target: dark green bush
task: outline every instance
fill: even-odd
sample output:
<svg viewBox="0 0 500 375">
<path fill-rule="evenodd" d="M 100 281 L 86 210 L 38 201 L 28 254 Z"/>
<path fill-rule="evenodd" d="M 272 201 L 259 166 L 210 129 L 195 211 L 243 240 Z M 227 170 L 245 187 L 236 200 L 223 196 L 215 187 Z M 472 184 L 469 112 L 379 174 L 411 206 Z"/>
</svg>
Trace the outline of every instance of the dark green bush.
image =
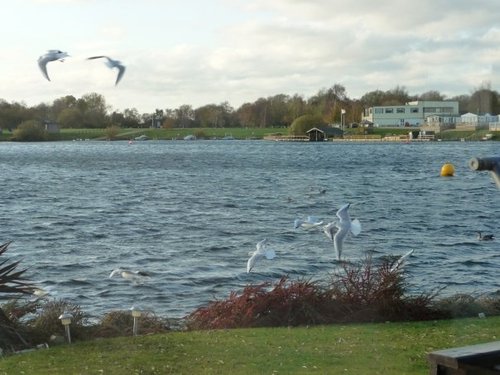
<svg viewBox="0 0 500 375">
<path fill-rule="evenodd" d="M 14 130 L 13 135 L 13 140 L 18 141 L 25 142 L 46 141 L 48 137 L 47 133 L 43 126 L 39 121 L 30 120 L 22 123 Z"/>
</svg>

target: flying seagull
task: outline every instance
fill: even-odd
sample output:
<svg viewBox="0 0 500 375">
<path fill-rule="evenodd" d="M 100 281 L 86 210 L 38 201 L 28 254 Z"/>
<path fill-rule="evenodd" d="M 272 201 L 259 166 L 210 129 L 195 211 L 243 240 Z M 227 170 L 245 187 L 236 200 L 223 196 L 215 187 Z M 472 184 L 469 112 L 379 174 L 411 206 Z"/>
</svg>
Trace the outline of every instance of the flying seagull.
<svg viewBox="0 0 500 375">
<path fill-rule="evenodd" d="M 65 60 L 63 59 L 69 56 L 66 52 L 65 52 L 58 50 L 48 50 L 48 52 L 38 58 L 38 63 L 39 67 L 42 72 L 42 73 L 47 80 L 50 81 L 47 70 L 47 63 L 58 60 L 62 62 Z"/>
<path fill-rule="evenodd" d="M 121 268 L 116 268 L 118 269 L 113 270 L 109 276 L 110 279 L 116 275 L 120 275 L 123 278 L 127 280 L 131 281 L 135 283 L 141 282 L 150 277 L 151 276 L 147 273 L 142 271 L 132 271 Z"/>
<path fill-rule="evenodd" d="M 296 229 L 300 227 L 301 228 L 307 230 L 317 227 L 323 224 L 323 221 L 319 220 L 317 217 L 313 216 L 308 216 L 305 220 L 299 219 L 295 219 L 294 224 L 294 228 Z"/>
<path fill-rule="evenodd" d="M 343 244 L 346 236 L 351 233 L 356 237 L 361 231 L 361 225 L 359 220 L 355 219 L 351 221 L 348 211 L 349 206 L 350 208 L 350 203 L 343 205 L 337 212 L 336 215 L 339 219 L 338 223 L 336 225 L 338 229 L 333 238 L 334 246 L 336 252 L 337 260 L 340 260 Z"/>
<path fill-rule="evenodd" d="M 88 60 L 95 59 L 104 58 L 108 60 L 104 63 L 111 69 L 116 68 L 118 69 L 118 73 L 115 84 L 116 86 L 122 78 L 126 69 L 124 65 L 118 60 L 111 59 L 110 57 L 106 56 L 95 56 L 87 58 Z"/>
<path fill-rule="evenodd" d="M 271 249 L 267 249 L 267 239 L 263 239 L 263 240 L 258 242 L 256 246 L 256 249 L 251 255 L 247 262 L 247 273 L 251 273 L 250 272 L 253 268 L 258 260 L 265 258 L 270 260 L 274 258 L 276 255 L 275 256 L 275 251 Z"/>
</svg>

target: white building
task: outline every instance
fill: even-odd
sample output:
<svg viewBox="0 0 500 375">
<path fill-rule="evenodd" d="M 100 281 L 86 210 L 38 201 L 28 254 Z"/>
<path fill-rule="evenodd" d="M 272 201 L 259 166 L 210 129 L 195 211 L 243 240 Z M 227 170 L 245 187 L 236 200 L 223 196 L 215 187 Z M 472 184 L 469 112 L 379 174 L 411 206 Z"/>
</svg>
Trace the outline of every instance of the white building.
<svg viewBox="0 0 500 375">
<path fill-rule="evenodd" d="M 388 106 L 378 106 L 365 109 L 362 117 L 362 121 L 369 121 L 376 126 L 387 127 L 420 126 L 424 125 L 426 118 L 435 115 L 450 118 L 459 116 L 459 105 L 458 101 L 413 101 L 404 105 Z"/>
<path fill-rule="evenodd" d="M 486 129 L 491 128 L 490 124 L 498 123 L 498 116 L 487 113 L 483 115 L 478 115 L 471 112 L 461 115 L 460 123 L 457 123 L 457 129 L 467 130 Z"/>
</svg>

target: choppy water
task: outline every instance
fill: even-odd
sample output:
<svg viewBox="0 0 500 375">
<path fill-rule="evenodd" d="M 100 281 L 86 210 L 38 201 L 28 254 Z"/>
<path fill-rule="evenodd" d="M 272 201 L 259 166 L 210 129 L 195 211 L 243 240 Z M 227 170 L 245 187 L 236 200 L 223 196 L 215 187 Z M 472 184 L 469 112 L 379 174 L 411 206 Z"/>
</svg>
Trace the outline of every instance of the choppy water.
<svg viewBox="0 0 500 375">
<path fill-rule="evenodd" d="M 466 164 L 470 158 L 498 155 L 498 144 L 493 142 L 386 144 L 326 143 L 286 143 L 259 141 L 146 141 L 129 145 L 125 142 L 0 143 L 0 216 L 1 242 L 14 240 L 6 254 L 13 260 L 21 259 L 29 278 L 51 292 L 52 296 L 79 304 L 85 312 L 96 315 L 116 309 L 128 309 L 133 305 L 152 310 L 161 316 L 181 317 L 216 297 L 222 298 L 248 284 L 278 279 L 282 276 L 313 278 L 328 277 L 336 267 L 332 245 L 320 231 L 305 232 L 293 229 L 294 218 L 314 215 L 331 221 L 340 205 L 351 201 L 350 215 L 362 221 L 363 233 L 345 242 L 344 255 L 352 261 L 363 259 L 368 251 L 378 256 L 402 254 L 412 248 L 416 250 L 407 271 L 408 280 L 413 287 L 428 290 L 448 285 L 445 293 L 466 292 L 475 294 L 500 290 L 500 254 L 498 242 L 478 242 L 474 236 L 477 229 L 499 236 L 500 193 L 487 173 L 471 171 Z M 245 273 L 248 254 L 262 238 L 267 238 L 277 253 L 277 259 L 258 263 L 253 273 Z M 141 285 L 134 285 L 120 278 L 108 278 L 111 271 L 119 266 L 145 270 L 152 274 L 151 280 Z M 455 166 L 455 178 L 439 178 L 440 166 L 449 161 Z"/>
</svg>

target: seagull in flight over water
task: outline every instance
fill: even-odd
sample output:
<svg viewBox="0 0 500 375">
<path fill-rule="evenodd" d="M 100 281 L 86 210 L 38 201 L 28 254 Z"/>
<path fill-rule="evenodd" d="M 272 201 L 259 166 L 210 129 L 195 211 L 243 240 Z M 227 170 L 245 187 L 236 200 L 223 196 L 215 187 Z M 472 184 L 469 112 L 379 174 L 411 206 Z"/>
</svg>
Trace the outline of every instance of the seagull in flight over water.
<svg viewBox="0 0 500 375">
<path fill-rule="evenodd" d="M 349 206 L 350 208 L 350 203 L 343 205 L 337 212 L 336 215 L 339 219 L 336 225 L 338 229 L 333 238 L 334 246 L 336 253 L 337 260 L 340 260 L 343 244 L 346 237 L 350 232 L 356 237 L 361 231 L 361 225 L 358 219 L 351 220 L 348 211 Z"/>
<path fill-rule="evenodd" d="M 147 273 L 142 271 L 132 271 L 121 268 L 116 268 L 118 269 L 113 270 L 109 276 L 110 279 L 116 275 L 120 275 L 123 278 L 127 280 L 131 281 L 135 283 L 141 282 L 150 277 L 151 276 Z"/>
<path fill-rule="evenodd" d="M 65 52 L 58 50 L 48 50 L 48 52 L 38 58 L 38 63 L 39 67 L 42 72 L 42 73 L 47 80 L 50 81 L 47 70 L 47 64 L 52 61 L 56 61 L 58 60 L 62 62 L 65 60 L 63 59 L 70 56 Z"/>
<path fill-rule="evenodd" d="M 111 69 L 116 68 L 118 69 L 118 74 L 116 79 L 115 86 L 117 85 L 122 78 L 125 72 L 125 66 L 118 60 L 111 59 L 110 57 L 102 55 L 103 56 L 95 56 L 87 58 L 88 60 L 95 59 L 104 58 L 108 60 L 104 63 Z"/>
<path fill-rule="evenodd" d="M 251 273 L 250 272 L 253 268 L 258 260 L 265 258 L 270 260 L 275 258 L 276 255 L 274 250 L 265 248 L 267 247 L 267 239 L 263 239 L 263 240 L 258 242 L 256 246 L 256 250 L 253 252 L 247 262 L 247 273 Z"/>
<path fill-rule="evenodd" d="M 294 227 L 295 229 L 300 228 L 307 230 L 317 227 L 323 224 L 323 221 L 314 216 L 309 216 L 304 220 L 298 218 L 294 220 Z"/>
</svg>

